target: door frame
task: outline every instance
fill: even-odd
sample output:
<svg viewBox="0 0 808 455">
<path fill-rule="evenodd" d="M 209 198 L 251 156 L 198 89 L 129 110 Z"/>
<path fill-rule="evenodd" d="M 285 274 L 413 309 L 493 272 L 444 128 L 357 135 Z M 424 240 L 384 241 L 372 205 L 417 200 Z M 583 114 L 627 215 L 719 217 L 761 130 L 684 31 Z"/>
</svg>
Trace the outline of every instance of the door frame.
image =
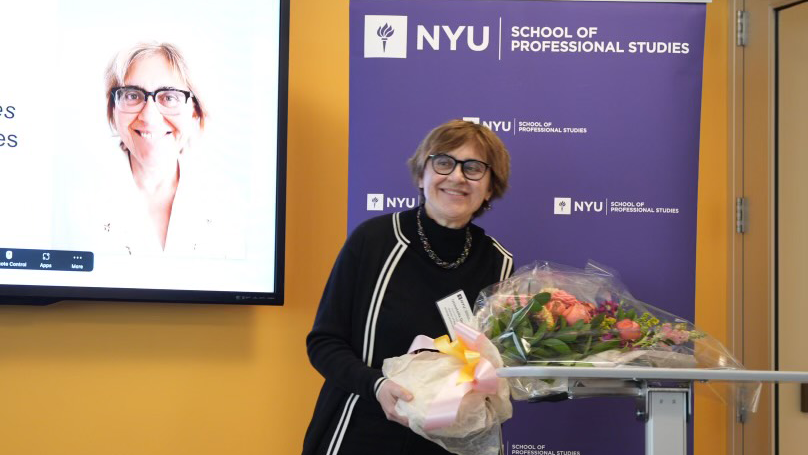
<svg viewBox="0 0 808 455">
<path fill-rule="evenodd" d="M 736 46 L 735 27 L 731 27 L 728 91 L 729 109 L 729 207 L 735 208 L 738 198 L 745 198 L 747 207 L 744 211 L 746 232 L 730 234 L 728 294 L 730 298 L 729 325 L 731 330 L 730 348 L 748 369 L 776 369 L 775 234 L 775 168 L 776 106 L 775 77 L 776 11 L 801 0 L 731 0 L 729 24 L 736 24 L 737 11 L 748 11 L 749 17 L 746 46 Z M 740 424 L 738 416 L 741 411 L 735 402 L 729 406 L 728 452 L 734 455 L 777 454 L 776 439 L 775 386 L 764 384 L 756 413 L 747 415 L 746 423 Z M 736 225 L 736 211 L 730 208 L 732 225 Z"/>
</svg>

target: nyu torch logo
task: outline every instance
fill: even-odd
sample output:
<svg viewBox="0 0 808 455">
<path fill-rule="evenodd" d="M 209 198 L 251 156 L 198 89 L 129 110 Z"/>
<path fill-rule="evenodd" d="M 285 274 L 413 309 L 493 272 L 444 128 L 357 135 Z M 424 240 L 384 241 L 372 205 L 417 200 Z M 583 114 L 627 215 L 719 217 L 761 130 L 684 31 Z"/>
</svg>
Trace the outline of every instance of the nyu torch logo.
<svg viewBox="0 0 808 455">
<path fill-rule="evenodd" d="M 554 200 L 554 214 L 559 215 L 571 215 L 572 209 L 572 202 L 571 198 L 565 197 L 555 197 Z"/>
<path fill-rule="evenodd" d="M 395 33 L 395 29 L 390 26 L 389 24 L 385 23 L 384 25 L 378 28 L 376 34 L 381 40 L 382 44 L 383 52 L 386 52 L 386 47 L 388 39 Z"/>
<path fill-rule="evenodd" d="M 379 193 L 371 193 L 367 195 L 367 211 L 380 211 L 384 209 L 384 195 Z"/>
<path fill-rule="evenodd" d="M 365 15 L 364 34 L 364 58 L 407 58 L 407 16 L 371 15 Z"/>
</svg>

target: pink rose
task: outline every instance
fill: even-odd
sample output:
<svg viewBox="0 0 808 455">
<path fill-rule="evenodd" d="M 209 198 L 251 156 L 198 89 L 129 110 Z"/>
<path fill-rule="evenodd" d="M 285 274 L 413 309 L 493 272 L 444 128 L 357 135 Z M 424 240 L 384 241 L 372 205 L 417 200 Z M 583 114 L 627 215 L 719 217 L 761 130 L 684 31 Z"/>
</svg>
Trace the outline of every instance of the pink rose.
<svg viewBox="0 0 808 455">
<path fill-rule="evenodd" d="M 635 341 L 641 338 L 642 336 L 640 325 L 636 322 L 630 319 L 624 319 L 615 323 L 615 327 L 618 331 L 621 339 L 625 341 Z"/>
<path fill-rule="evenodd" d="M 569 307 L 561 314 L 566 320 L 568 325 L 572 325 L 582 319 L 585 323 L 591 322 L 591 314 L 590 307 L 585 304 L 579 303 L 581 302 L 577 302 Z"/>
<path fill-rule="evenodd" d="M 669 340 L 675 344 L 680 345 L 685 343 L 689 340 L 690 334 L 687 330 L 674 329 L 670 323 L 666 323 L 661 326 L 660 332 L 661 338 Z"/>
<path fill-rule="evenodd" d="M 676 345 L 680 345 L 686 343 L 689 339 L 690 334 L 686 331 L 680 330 L 674 330 L 670 338 Z"/>
<path fill-rule="evenodd" d="M 574 295 L 570 294 L 565 291 L 561 290 L 557 290 L 551 294 L 551 301 L 557 301 L 562 303 L 567 306 L 569 306 L 579 302 Z"/>
<path fill-rule="evenodd" d="M 554 317 L 560 316 L 572 306 L 580 303 L 574 296 L 562 290 L 557 290 L 552 293 L 550 300 L 545 306 L 550 310 Z"/>
<path fill-rule="evenodd" d="M 530 295 L 520 295 L 516 296 L 514 295 L 510 295 L 505 298 L 504 306 L 508 307 L 514 310 L 518 310 L 519 308 L 523 307 L 531 300 L 532 296 Z M 517 297 L 519 302 L 519 305 L 517 305 Z"/>
</svg>

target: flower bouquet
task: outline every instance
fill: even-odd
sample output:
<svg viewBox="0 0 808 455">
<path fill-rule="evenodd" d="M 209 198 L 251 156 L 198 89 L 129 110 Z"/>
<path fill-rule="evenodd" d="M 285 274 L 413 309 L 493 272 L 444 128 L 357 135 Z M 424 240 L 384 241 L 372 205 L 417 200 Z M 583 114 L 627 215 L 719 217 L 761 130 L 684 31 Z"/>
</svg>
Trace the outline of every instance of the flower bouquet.
<svg viewBox="0 0 808 455">
<path fill-rule="evenodd" d="M 590 262 L 583 270 L 542 262 L 521 268 L 513 277 L 483 290 L 477 300 L 475 312 L 480 327 L 500 352 L 505 366 L 573 366 L 606 367 L 636 366 L 670 368 L 743 368 L 718 341 L 698 330 L 688 321 L 635 299 L 617 278 L 615 273 Z M 537 399 L 567 391 L 566 379 L 510 378 L 513 399 Z"/>
<path fill-rule="evenodd" d="M 461 455 L 496 455 L 500 453 L 501 441 L 500 424 L 512 416 L 508 382 L 496 376 L 496 369 L 503 366 L 498 350 L 482 333 L 472 327 L 459 323 L 454 327 L 458 340 L 450 341 L 448 335 L 435 339 L 420 335 L 416 337 L 406 355 L 385 359 L 382 369 L 385 376 L 412 392 L 414 398 L 408 402 L 399 399 L 395 407 L 397 413 L 408 418 L 410 428 L 418 434 L 440 445 L 450 452 Z"/>
</svg>

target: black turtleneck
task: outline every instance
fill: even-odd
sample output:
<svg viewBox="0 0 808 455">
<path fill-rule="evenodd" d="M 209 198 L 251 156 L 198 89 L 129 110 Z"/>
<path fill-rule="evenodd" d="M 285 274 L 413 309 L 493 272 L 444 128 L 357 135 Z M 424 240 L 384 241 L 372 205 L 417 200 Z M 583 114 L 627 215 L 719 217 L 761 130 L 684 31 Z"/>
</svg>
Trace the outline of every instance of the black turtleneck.
<svg viewBox="0 0 808 455">
<path fill-rule="evenodd" d="M 421 212 L 421 221 L 425 235 L 432 249 L 441 260 L 451 263 L 455 261 L 462 253 L 465 242 L 466 235 L 466 231 L 465 227 L 455 229 L 442 226 L 429 217 L 422 205 Z M 418 245 L 423 247 L 420 236 L 416 236 Z"/>
</svg>

